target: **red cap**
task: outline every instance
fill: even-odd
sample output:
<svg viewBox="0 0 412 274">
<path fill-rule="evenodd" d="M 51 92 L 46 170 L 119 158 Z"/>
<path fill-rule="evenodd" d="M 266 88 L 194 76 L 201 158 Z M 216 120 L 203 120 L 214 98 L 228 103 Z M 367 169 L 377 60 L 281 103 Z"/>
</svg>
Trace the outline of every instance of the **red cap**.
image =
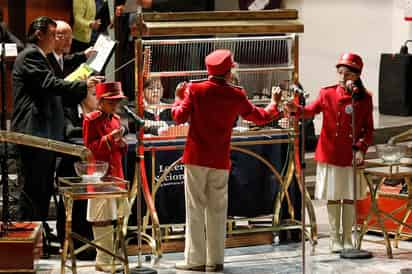
<svg viewBox="0 0 412 274">
<path fill-rule="evenodd" d="M 121 82 L 102 82 L 104 83 L 100 83 L 96 84 L 96 97 L 98 100 L 103 98 L 106 99 L 122 99 L 127 97 L 123 95 L 122 89 Z"/>
<path fill-rule="evenodd" d="M 362 72 L 363 64 L 362 58 L 358 55 L 353 53 L 345 53 L 340 56 L 336 65 L 336 67 L 338 67 L 342 65 L 347 66 L 354 69 L 360 71 L 358 72 Z"/>
<path fill-rule="evenodd" d="M 230 50 L 226 49 L 218 49 L 206 56 L 205 61 L 205 62 L 207 69 L 209 75 L 223 75 L 227 73 L 231 68 L 235 66 L 235 63 L 233 59 L 233 56 Z"/>
</svg>

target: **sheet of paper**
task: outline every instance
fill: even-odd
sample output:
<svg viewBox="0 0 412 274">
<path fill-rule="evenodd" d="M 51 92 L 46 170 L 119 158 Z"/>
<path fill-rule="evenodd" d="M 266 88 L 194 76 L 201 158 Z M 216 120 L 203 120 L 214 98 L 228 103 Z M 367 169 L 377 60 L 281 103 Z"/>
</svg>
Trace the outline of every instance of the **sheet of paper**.
<svg viewBox="0 0 412 274">
<path fill-rule="evenodd" d="M 66 82 L 67 81 L 86 80 L 93 72 L 93 70 L 85 63 L 83 63 L 74 71 L 65 78 Z"/>
<path fill-rule="evenodd" d="M 258 10 L 262 10 L 269 4 L 269 0 L 256 0 L 250 4 L 248 8 L 249 10 L 254 11 Z"/>
<path fill-rule="evenodd" d="M 117 43 L 108 36 L 100 34 L 94 46 L 94 48 L 97 52 L 97 54 L 91 57 L 87 60 L 87 63 L 94 71 L 99 73 L 103 71 L 104 67 L 107 63 L 111 57 L 114 49 Z"/>
<path fill-rule="evenodd" d="M 17 46 L 15 43 L 5 43 L 5 56 L 8 57 L 16 57 L 18 53 Z"/>
</svg>

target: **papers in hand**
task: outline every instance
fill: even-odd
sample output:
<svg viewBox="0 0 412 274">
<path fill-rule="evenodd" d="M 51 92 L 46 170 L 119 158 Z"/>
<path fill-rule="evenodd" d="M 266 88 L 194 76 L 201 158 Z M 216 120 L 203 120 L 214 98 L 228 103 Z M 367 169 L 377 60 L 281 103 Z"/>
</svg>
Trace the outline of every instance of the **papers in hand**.
<svg viewBox="0 0 412 274">
<path fill-rule="evenodd" d="M 68 81 L 85 80 L 93 73 L 93 70 L 90 66 L 85 63 L 82 63 L 77 69 L 67 76 L 64 80 Z"/>
<path fill-rule="evenodd" d="M 110 36 L 99 34 L 98 38 L 93 47 L 97 52 L 96 54 L 90 57 L 87 61 L 88 66 L 93 70 L 98 73 L 101 73 L 110 59 L 114 51 L 116 44 L 116 42 L 109 37 Z"/>
<path fill-rule="evenodd" d="M 253 11 L 262 10 L 269 4 L 269 0 L 256 0 L 254 1 L 249 5 L 248 10 Z"/>
</svg>

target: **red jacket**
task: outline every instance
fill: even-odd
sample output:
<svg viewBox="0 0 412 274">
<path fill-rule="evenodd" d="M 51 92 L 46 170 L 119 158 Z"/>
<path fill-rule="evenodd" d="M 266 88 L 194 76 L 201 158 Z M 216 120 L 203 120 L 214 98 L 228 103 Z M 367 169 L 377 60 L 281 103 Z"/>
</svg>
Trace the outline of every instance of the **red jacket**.
<svg viewBox="0 0 412 274">
<path fill-rule="evenodd" d="M 246 92 L 240 87 L 234 86 L 224 81 L 212 77 L 206 80 L 196 81 L 191 82 L 188 86 L 188 93 L 183 101 L 177 101 L 172 109 L 172 115 L 174 120 L 178 123 L 190 122 L 189 130 L 183 156 L 183 163 L 221 169 L 230 169 L 230 146 L 232 130 L 238 115 L 257 124 L 263 124 L 272 120 L 278 113 L 274 104 L 269 105 L 266 110 L 255 106 L 247 99 Z"/>
<path fill-rule="evenodd" d="M 352 97 L 342 87 L 335 85 L 327 87 L 321 89 L 318 98 L 312 103 L 304 108 L 304 115 L 306 119 L 319 113 L 323 113 L 323 123 L 315 154 L 315 159 L 320 162 L 341 166 L 352 166 Z M 372 144 L 373 138 L 373 107 L 371 95 L 367 92 L 361 100 L 355 101 L 354 105 L 356 122 L 355 121 L 356 142 L 356 146 L 364 152 L 366 152 L 368 146 Z"/>
<path fill-rule="evenodd" d="M 113 130 L 121 127 L 120 121 L 120 117 L 116 115 L 108 115 L 99 111 L 95 111 L 85 115 L 83 123 L 83 137 L 85 146 L 91 150 L 96 160 L 104 161 L 109 163 L 109 167 L 107 175 L 116 176 L 114 177 L 124 178 L 123 172 L 122 159 L 123 154 L 126 152 L 127 148 L 120 147 L 118 143 L 115 142 L 110 134 Z"/>
</svg>

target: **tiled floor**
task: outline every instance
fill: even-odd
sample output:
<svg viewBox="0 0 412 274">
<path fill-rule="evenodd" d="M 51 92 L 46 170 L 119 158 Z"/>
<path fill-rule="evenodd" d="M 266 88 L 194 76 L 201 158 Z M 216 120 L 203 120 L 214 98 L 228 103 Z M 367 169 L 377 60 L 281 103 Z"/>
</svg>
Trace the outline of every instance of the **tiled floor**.
<svg viewBox="0 0 412 274">
<path fill-rule="evenodd" d="M 382 237 L 375 235 L 367 235 L 362 247 L 367 250 L 373 252 L 374 258 L 365 260 L 352 260 L 342 259 L 336 254 L 329 253 L 327 231 L 328 231 L 327 218 L 324 203 L 316 201 L 314 203 L 319 225 L 319 243 L 313 251 L 309 243 L 306 246 L 306 273 L 332 274 L 347 273 L 394 274 L 399 273 L 403 269 L 402 274 L 411 273 L 405 270 L 409 268 L 412 272 L 412 242 L 406 241 L 402 241 L 399 248 L 393 250 L 394 255 L 394 259 L 389 259 L 386 257 L 385 246 L 371 241 L 382 240 Z M 286 245 L 268 245 L 226 249 L 225 252 L 225 266 L 224 273 L 237 274 L 241 274 L 248 273 L 252 274 L 291 273 L 302 273 L 302 255 L 300 242 Z M 171 274 L 175 273 L 188 274 L 200 273 L 198 272 L 184 271 L 178 271 L 174 269 L 175 263 L 183 259 L 183 253 L 170 253 L 165 255 L 156 263 L 144 262 L 143 266 L 149 267 L 155 270 L 160 274 Z M 60 273 L 60 261 L 58 257 L 46 260 L 40 260 L 37 273 L 41 274 Z M 78 273 L 97 273 L 92 266 L 91 268 L 80 268 Z M 136 267 L 137 257 L 130 257 L 132 268 Z M 92 262 L 79 262 L 80 265 L 89 264 Z"/>
</svg>

